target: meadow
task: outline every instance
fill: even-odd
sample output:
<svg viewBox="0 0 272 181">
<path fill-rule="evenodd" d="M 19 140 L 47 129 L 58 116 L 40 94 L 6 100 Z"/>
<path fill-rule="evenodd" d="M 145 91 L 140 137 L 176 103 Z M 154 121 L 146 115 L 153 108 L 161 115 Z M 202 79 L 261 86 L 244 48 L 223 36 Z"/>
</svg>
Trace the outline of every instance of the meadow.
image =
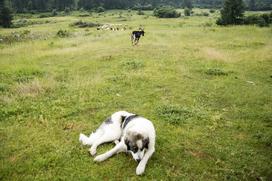
<svg viewBox="0 0 272 181">
<path fill-rule="evenodd" d="M 272 31 L 271 27 L 243 26 L 234 26 L 220 27 L 215 24 L 218 12 L 205 16 L 182 17 L 173 19 L 159 19 L 152 16 L 152 12 L 145 11 L 143 15 L 137 15 L 137 11 L 113 11 L 89 14 L 73 11 L 71 15 L 41 18 L 37 15 L 16 15 L 14 22 L 24 22 L 25 26 L 18 28 L 6 29 L 0 28 L 0 180 L 215 180 L 272 180 Z M 80 145 L 78 138 L 80 132 L 88 134 L 99 126 L 109 115 L 118 110 L 124 110 L 136 113 L 152 120 L 156 128 L 156 151 L 148 164 L 144 175 L 139 177 L 135 173 L 137 164 L 129 155 L 119 154 L 104 162 L 97 164 L 89 154 L 87 147 Z M 70 25 L 78 20 L 102 24 L 108 23 L 128 25 L 126 31 L 116 31 L 98 30 L 94 27 L 80 28 Z M 130 40 L 130 32 L 144 26 L 145 34 L 138 46 L 132 46 Z M 109 143 L 98 148 L 99 155 L 115 145 Z M 65 33 L 57 35 L 60 30 Z M 195 12 L 207 11 L 199 9 Z"/>
</svg>

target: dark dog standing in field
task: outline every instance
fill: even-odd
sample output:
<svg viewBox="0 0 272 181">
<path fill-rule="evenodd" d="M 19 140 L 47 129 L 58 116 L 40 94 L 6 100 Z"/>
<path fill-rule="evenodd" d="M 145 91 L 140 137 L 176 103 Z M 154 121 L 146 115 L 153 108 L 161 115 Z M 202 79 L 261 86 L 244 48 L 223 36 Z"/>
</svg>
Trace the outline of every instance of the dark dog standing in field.
<svg viewBox="0 0 272 181">
<path fill-rule="evenodd" d="M 141 36 L 144 36 L 144 32 L 145 34 L 144 30 L 140 29 L 139 31 L 133 31 L 131 35 L 132 46 L 133 45 L 137 45 Z"/>
</svg>

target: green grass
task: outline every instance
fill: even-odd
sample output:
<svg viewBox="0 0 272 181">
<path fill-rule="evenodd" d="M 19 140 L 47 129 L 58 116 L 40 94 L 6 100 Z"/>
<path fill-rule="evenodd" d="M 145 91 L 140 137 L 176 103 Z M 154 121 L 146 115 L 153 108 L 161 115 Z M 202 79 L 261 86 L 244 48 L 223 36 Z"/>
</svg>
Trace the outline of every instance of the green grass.
<svg viewBox="0 0 272 181">
<path fill-rule="evenodd" d="M 80 12 L 73 12 L 72 16 L 46 18 L 28 17 L 27 21 L 36 22 L 17 29 L 0 29 L 0 36 L 5 37 L 11 36 L 13 31 L 20 35 L 26 30 L 30 30 L 20 40 L 12 39 L 0 44 L 0 180 L 7 180 L 135 180 L 141 179 L 149 180 L 271 180 L 272 176 L 272 61 L 272 28 L 261 28 L 253 26 L 237 26 L 221 27 L 214 25 L 218 12 L 207 17 L 201 16 L 184 17 L 176 19 L 158 19 L 151 16 L 151 11 L 142 16 L 136 15 L 137 11 L 127 12 L 109 11 L 100 15 L 94 13 L 87 17 L 79 17 Z M 135 173 L 136 164 L 129 155 L 120 154 L 100 164 L 93 163 L 86 147 L 80 145 L 78 138 L 80 132 L 87 134 L 99 126 L 106 117 L 117 110 L 125 110 L 142 115 L 153 121 L 157 131 L 156 152 L 148 164 L 145 175 L 137 177 Z M 130 29 L 116 32 L 106 31 L 98 31 L 94 28 L 76 28 L 69 25 L 78 20 L 97 23 L 106 23 L 127 24 Z M 141 24 L 147 32 L 136 47 L 131 46 L 130 33 L 132 29 L 137 29 Z M 107 144 L 98 148 L 98 153 L 102 153 L 111 148 L 114 144 Z M 56 34 L 61 29 L 69 32 L 68 37 L 60 38 Z M 15 19 L 20 19 L 19 14 Z"/>
</svg>

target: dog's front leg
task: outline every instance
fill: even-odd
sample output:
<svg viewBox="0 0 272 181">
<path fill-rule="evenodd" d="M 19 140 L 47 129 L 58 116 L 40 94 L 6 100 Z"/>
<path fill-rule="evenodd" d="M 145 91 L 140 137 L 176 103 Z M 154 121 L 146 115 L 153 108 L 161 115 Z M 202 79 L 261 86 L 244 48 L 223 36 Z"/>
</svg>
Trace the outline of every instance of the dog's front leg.
<svg viewBox="0 0 272 181">
<path fill-rule="evenodd" d="M 122 142 L 121 142 L 117 144 L 114 148 L 107 152 L 96 157 L 95 157 L 94 161 L 97 162 L 101 162 L 107 159 L 117 153 L 122 152 L 126 150 L 126 147 L 124 143 Z"/>
<path fill-rule="evenodd" d="M 139 175 L 143 174 L 145 170 L 146 165 L 150 157 L 151 157 L 155 150 L 155 148 L 152 148 L 148 149 L 143 158 L 138 165 L 136 169 L 136 174 Z"/>
</svg>

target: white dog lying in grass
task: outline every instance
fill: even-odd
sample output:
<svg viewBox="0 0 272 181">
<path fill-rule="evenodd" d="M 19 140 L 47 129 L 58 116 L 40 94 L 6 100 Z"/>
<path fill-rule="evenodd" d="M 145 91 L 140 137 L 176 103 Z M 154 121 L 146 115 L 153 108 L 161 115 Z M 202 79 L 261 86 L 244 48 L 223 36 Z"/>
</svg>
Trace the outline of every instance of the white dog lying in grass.
<svg viewBox="0 0 272 181">
<path fill-rule="evenodd" d="M 135 160 L 139 162 L 136 170 L 136 174 L 140 175 L 144 173 L 146 165 L 149 159 L 155 151 L 155 130 L 152 122 L 140 116 L 124 111 L 120 111 L 113 114 L 101 124 L 99 128 L 93 133 L 88 137 L 84 134 L 80 134 L 79 141 L 84 145 L 90 145 L 91 147 L 89 151 L 92 156 L 96 155 L 96 150 L 99 145 L 106 142 L 110 142 L 114 141 L 116 144 L 114 148 L 105 153 L 95 157 L 94 161 L 101 162 L 107 159 L 117 153 L 122 152 L 130 152 Z"/>
</svg>

